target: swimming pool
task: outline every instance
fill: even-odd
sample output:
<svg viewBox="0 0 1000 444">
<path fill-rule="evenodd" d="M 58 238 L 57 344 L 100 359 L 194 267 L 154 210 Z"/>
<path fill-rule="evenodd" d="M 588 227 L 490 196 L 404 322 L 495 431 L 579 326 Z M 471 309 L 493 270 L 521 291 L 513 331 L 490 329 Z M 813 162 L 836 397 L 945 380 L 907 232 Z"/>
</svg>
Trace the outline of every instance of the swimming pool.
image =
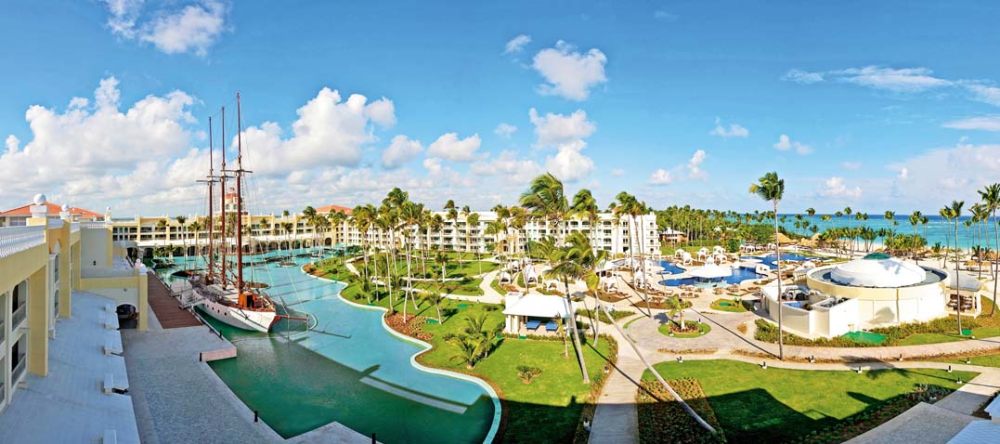
<svg viewBox="0 0 1000 444">
<path fill-rule="evenodd" d="M 482 386 L 472 381 L 418 369 L 411 364 L 411 357 L 425 348 L 396 336 L 383 327 L 381 310 L 360 308 L 337 297 L 343 284 L 315 279 L 299 270 L 311 257 L 293 257 L 296 267 L 282 267 L 278 261 L 245 267 L 249 279 L 270 284 L 269 293 L 276 301 L 286 303 L 294 312 L 308 313 L 317 320 L 312 332 L 290 331 L 281 324 L 268 334 L 238 330 L 216 322 L 212 323 L 238 348 L 238 358 L 212 362 L 212 369 L 250 409 L 259 411 L 261 418 L 284 438 L 296 436 L 335 421 L 367 436 L 376 433 L 380 442 L 482 442 L 495 432 L 500 413 L 491 394 Z M 171 269 L 157 271 L 169 277 Z M 184 266 L 182 258 L 176 267 Z"/>
<path fill-rule="evenodd" d="M 810 257 L 795 253 L 781 252 L 781 260 L 784 261 L 788 260 L 789 261 L 803 262 L 811 259 Z M 776 257 L 773 253 L 762 256 L 758 256 L 748 257 L 751 259 L 759 259 L 763 263 L 767 265 L 772 269 L 776 269 L 775 260 L 776 262 Z M 744 259 L 748 259 L 745 256 Z"/>
<path fill-rule="evenodd" d="M 675 279 L 667 279 L 661 282 L 662 285 L 671 286 L 692 285 L 702 288 L 709 288 L 722 287 L 734 284 L 738 284 L 746 280 L 757 279 L 761 277 L 755 271 L 741 267 L 734 267 L 730 276 L 723 278 L 711 280 L 706 280 L 690 277 Z"/>
<path fill-rule="evenodd" d="M 686 270 L 669 261 L 665 260 L 660 260 L 660 266 L 663 267 L 663 274 L 669 275 L 682 273 Z"/>
</svg>

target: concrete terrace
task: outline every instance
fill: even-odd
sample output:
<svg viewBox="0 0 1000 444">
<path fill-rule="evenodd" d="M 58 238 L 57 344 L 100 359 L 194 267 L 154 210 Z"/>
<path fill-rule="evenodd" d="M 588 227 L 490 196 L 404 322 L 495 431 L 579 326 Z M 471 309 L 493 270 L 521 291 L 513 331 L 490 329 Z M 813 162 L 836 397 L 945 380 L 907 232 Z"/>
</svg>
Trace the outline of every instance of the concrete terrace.
<svg viewBox="0 0 1000 444">
<path fill-rule="evenodd" d="M 101 388 L 108 374 L 112 375 L 113 386 L 128 389 L 130 381 L 126 373 L 126 361 L 120 356 L 105 354 L 104 347 L 109 344 L 111 349 L 121 349 L 121 337 L 118 331 L 113 300 L 85 292 L 73 292 L 72 317 L 58 320 L 57 336 L 50 341 L 49 375 L 43 378 L 30 374 L 26 378 L 27 386 L 15 393 L 11 404 L 0 418 L 0 442 L 35 443 L 80 442 L 100 442 L 108 431 L 114 435 L 119 443 L 139 443 L 140 438 L 131 396 L 118 394 L 105 394 Z M 106 322 L 114 328 L 106 328 Z"/>
</svg>

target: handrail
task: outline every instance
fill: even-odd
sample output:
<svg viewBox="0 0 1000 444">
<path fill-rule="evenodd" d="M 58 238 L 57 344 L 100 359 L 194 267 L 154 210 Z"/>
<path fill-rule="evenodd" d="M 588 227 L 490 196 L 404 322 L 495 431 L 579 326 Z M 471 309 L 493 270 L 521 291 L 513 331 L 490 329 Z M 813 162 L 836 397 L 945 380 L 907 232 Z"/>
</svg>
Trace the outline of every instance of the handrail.
<svg viewBox="0 0 1000 444">
<path fill-rule="evenodd" d="M 25 320 L 26 316 L 26 311 L 27 303 L 25 302 L 19 307 L 13 311 L 11 318 L 12 325 L 12 329 L 16 329 L 19 328 L 21 323 Z"/>
<path fill-rule="evenodd" d="M 45 232 L 43 226 L 26 226 L 22 227 L 8 227 L 0 228 L 0 258 L 6 257 L 45 243 Z"/>
<path fill-rule="evenodd" d="M 84 228 L 93 229 L 104 229 L 110 226 L 110 224 L 104 221 L 83 221 L 78 223 Z"/>
</svg>

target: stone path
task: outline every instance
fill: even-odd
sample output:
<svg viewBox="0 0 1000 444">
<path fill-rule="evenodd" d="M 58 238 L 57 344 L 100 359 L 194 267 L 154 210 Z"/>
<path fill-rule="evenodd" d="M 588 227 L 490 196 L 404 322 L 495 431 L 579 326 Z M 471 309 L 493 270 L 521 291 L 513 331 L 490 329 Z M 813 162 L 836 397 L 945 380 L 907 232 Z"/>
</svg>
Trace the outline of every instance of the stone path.
<svg viewBox="0 0 1000 444">
<path fill-rule="evenodd" d="M 617 330 L 612 327 L 606 330 L 618 343 L 618 354 L 617 361 L 604 386 L 595 411 L 589 440 L 590 444 L 629 444 L 638 443 L 638 420 L 635 399 L 642 375 L 646 369 L 645 366 Z"/>
</svg>

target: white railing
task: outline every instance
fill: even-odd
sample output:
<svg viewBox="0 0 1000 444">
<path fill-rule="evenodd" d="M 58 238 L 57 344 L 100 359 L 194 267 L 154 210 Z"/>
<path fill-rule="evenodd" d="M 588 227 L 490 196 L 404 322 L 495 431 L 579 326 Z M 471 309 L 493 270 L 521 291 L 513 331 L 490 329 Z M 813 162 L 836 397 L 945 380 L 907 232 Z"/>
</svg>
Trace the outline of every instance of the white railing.
<svg viewBox="0 0 1000 444">
<path fill-rule="evenodd" d="M 24 227 L 10 227 L 0 228 L 0 258 L 6 257 L 45 243 L 45 234 L 43 226 L 26 226 Z"/>
<path fill-rule="evenodd" d="M 113 268 L 85 268 L 81 270 L 81 277 L 85 279 L 104 278 L 111 278 L 132 277 L 138 275 L 137 271 L 133 269 Z"/>
<path fill-rule="evenodd" d="M 26 308 L 27 304 L 25 301 L 20 307 L 13 311 L 11 319 L 12 325 L 12 330 L 15 330 L 19 328 L 26 317 Z"/>
<path fill-rule="evenodd" d="M 19 363 L 13 368 L 11 379 L 12 383 L 17 383 L 23 374 L 26 366 L 26 354 L 21 354 L 16 358 L 19 358 Z"/>
</svg>

